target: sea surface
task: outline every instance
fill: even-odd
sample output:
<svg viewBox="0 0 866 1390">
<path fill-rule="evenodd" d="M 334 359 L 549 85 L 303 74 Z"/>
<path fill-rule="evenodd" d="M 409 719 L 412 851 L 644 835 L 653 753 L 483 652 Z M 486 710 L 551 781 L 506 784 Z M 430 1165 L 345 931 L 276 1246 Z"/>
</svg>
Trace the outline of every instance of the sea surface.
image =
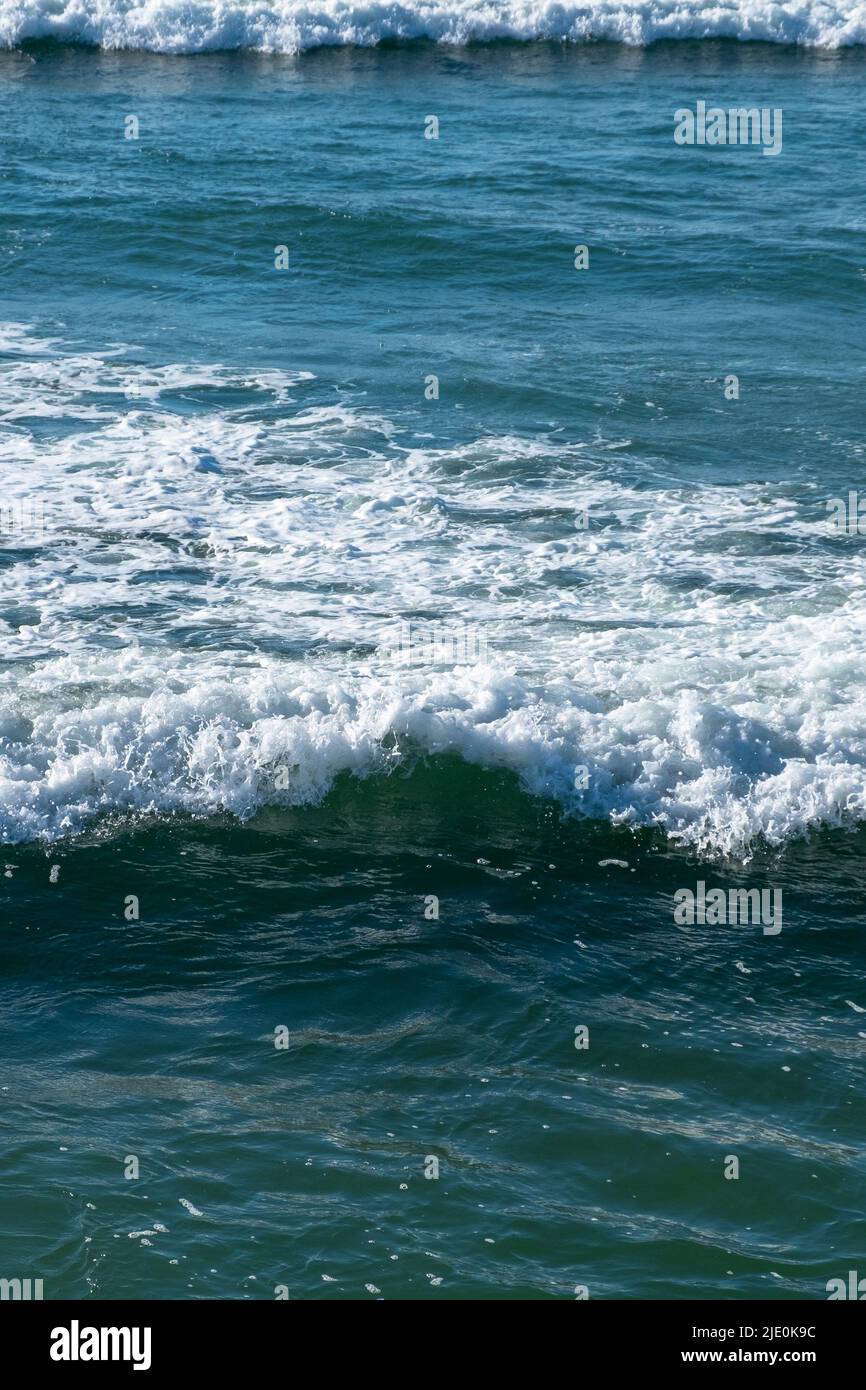
<svg viewBox="0 0 866 1390">
<path fill-rule="evenodd" d="M 46 1299 L 825 1299 L 827 1280 L 866 1270 L 866 941 L 866 537 L 832 525 L 835 505 L 863 485 L 866 412 L 866 21 L 862 5 L 225 5 L 0 3 L 0 1193 L 0 1278 L 43 1278 Z M 674 112 L 698 104 L 783 111 L 783 150 L 676 145 Z M 782 890 L 783 927 L 675 922 L 674 893 L 698 886 Z"/>
</svg>

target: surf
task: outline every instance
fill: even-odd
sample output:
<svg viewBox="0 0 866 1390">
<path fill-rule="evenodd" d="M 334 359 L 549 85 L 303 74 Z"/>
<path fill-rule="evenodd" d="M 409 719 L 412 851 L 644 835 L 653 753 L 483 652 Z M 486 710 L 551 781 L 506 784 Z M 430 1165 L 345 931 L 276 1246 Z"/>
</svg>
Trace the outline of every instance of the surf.
<svg viewBox="0 0 866 1390">
<path fill-rule="evenodd" d="M 426 40 L 451 46 L 498 41 L 614 42 L 639 48 L 666 39 L 736 39 L 821 48 L 833 48 L 866 44 L 866 13 L 859 3 L 772 3 L 768 0 L 746 0 L 737 4 L 718 4 L 711 0 L 653 0 L 649 4 L 616 0 L 596 0 L 588 4 L 553 4 L 540 0 L 499 0 L 480 6 L 472 0 L 417 0 L 413 3 L 350 3 L 346 0 L 319 0 L 311 5 L 284 0 L 253 4 L 216 0 L 105 0 L 95 8 L 75 0 L 20 0 L 0 21 L 0 46 L 12 47 L 42 39 L 97 46 L 109 50 L 142 50 L 170 54 L 246 49 L 275 54 L 293 54 L 324 46 L 374 46 L 384 42 Z"/>
</svg>

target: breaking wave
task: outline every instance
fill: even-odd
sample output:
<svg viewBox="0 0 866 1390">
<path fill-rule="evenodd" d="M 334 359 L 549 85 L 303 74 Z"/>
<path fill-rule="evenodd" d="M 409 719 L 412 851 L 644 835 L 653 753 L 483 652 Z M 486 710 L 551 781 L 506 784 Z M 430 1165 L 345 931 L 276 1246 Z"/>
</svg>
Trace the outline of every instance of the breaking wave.
<svg viewBox="0 0 866 1390">
<path fill-rule="evenodd" d="M 82 355 L 14 323 L 0 332 L 0 465 L 5 477 L 4 505 L 19 529 L 0 546 L 0 832 L 7 843 L 63 838 L 108 813 L 252 814 L 261 806 L 321 801 L 338 775 L 373 776 L 431 754 L 512 772 L 530 794 L 555 798 L 569 814 L 660 830 L 701 852 L 745 855 L 757 839 L 779 845 L 816 827 L 866 820 L 866 555 L 829 532 L 825 507 L 810 483 L 779 492 L 760 484 L 634 487 L 625 449 L 546 438 L 486 437 L 443 449 L 404 442 L 399 426 L 346 399 L 322 405 L 311 373 L 229 369 L 219 364 L 142 365 L 126 347 Z M 413 643 L 411 623 L 432 616 L 456 645 Z M 594 519 L 590 531 L 576 525 L 586 507 Z"/>
<path fill-rule="evenodd" d="M 349 3 L 345 0 L 267 0 L 33 0 L 13 0 L 0 13 L 0 46 L 13 47 L 29 40 L 49 39 L 112 48 L 176 54 L 243 49 L 290 54 L 322 46 L 372 46 L 384 41 L 423 39 L 454 45 L 498 40 L 587 42 L 610 41 L 641 47 L 659 40 L 722 38 L 830 48 L 866 43 L 866 5 L 857 0 L 807 2 L 763 0 L 598 0 L 584 5 L 535 0 L 422 0 L 413 3 Z"/>
</svg>

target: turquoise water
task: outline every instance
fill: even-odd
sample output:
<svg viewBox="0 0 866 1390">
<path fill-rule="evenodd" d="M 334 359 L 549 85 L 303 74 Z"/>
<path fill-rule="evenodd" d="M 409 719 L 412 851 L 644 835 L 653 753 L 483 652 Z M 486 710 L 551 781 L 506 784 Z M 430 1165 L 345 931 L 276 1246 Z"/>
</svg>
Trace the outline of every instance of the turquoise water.
<svg viewBox="0 0 866 1390">
<path fill-rule="evenodd" d="M 863 456 L 864 52 L 682 39 L 645 48 L 519 44 L 346 47 L 293 54 L 112 52 L 40 42 L 0 54 L 2 129 L 0 440 L 6 532 L 0 538 L 0 742 L 3 1277 L 42 1277 L 49 1298 L 324 1298 L 574 1298 L 812 1298 L 864 1260 L 863 873 L 866 737 L 862 538 L 832 528 L 826 504 L 858 487 Z M 784 110 L 784 149 L 677 147 L 672 113 L 700 101 Z M 697 884 L 783 890 L 783 927 L 675 924 L 674 892 Z M 432 657 L 408 632 L 449 638 Z"/>
</svg>

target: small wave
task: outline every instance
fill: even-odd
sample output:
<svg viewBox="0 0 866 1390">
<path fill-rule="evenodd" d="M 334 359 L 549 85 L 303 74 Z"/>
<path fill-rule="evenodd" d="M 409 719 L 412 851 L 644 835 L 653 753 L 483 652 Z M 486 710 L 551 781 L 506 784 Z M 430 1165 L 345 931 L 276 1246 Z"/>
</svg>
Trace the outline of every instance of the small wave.
<svg viewBox="0 0 866 1390">
<path fill-rule="evenodd" d="M 0 16 L 0 46 L 13 47 L 29 40 L 51 39 L 117 50 L 143 50 L 171 54 L 247 49 L 287 55 L 322 46 L 373 46 L 383 41 L 425 39 L 452 45 L 499 40 L 588 42 L 605 40 L 641 47 L 662 39 L 724 38 L 828 48 L 866 44 L 866 5 L 856 0 L 839 3 L 756 0 L 604 0 L 582 5 L 536 0 L 418 0 L 413 4 L 320 0 L 316 3 L 300 3 L 296 0 L 141 0 L 102 0 L 95 6 L 84 0 L 18 0 Z"/>
<path fill-rule="evenodd" d="M 567 813 L 625 826 L 655 828 L 700 853 L 746 858 L 756 841 L 778 846 L 822 826 L 851 825 L 866 818 L 866 756 L 844 758 L 827 750 L 814 728 L 814 746 L 808 746 L 808 715 L 801 729 L 801 755 L 789 757 L 791 740 L 756 715 L 725 709 L 691 691 L 680 691 L 666 700 L 621 701 L 606 711 L 572 689 L 542 691 L 513 676 L 482 667 L 393 678 L 368 676 L 314 687 L 290 680 L 279 665 L 226 679 L 211 678 L 187 689 L 173 690 L 132 651 L 116 658 L 113 672 L 159 685 L 151 695 L 108 694 L 86 707 L 47 708 L 27 718 L 8 705 L 0 714 L 0 831 L 5 842 L 54 841 L 79 832 L 100 816 L 180 814 L 207 816 L 228 812 L 243 821 L 265 806 L 315 804 L 323 799 L 341 773 L 365 778 L 411 765 L 420 756 L 454 755 L 467 763 L 512 772 L 528 794 L 556 799 Z"/>
</svg>

